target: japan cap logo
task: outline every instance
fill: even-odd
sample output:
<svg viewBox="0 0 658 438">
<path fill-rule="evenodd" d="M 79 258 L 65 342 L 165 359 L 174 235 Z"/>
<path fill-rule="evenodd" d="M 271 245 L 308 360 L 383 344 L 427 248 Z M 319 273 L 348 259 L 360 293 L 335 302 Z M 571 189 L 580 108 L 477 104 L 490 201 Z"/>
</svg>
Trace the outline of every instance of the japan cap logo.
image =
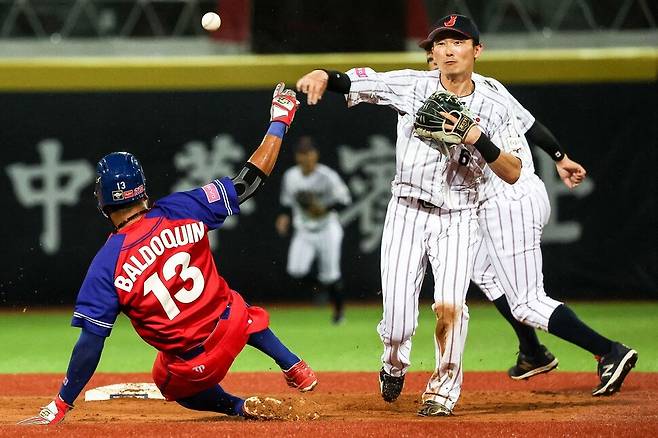
<svg viewBox="0 0 658 438">
<path fill-rule="evenodd" d="M 452 27 L 456 24 L 457 16 L 455 15 L 451 15 L 450 18 L 443 23 L 445 27 Z"/>
</svg>

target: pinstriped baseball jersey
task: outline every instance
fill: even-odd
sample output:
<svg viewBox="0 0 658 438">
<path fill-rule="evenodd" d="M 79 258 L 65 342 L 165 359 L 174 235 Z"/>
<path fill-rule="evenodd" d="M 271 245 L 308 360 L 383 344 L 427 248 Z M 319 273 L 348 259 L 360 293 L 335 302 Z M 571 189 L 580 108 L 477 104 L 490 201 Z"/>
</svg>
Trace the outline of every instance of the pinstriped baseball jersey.
<svg viewBox="0 0 658 438">
<path fill-rule="evenodd" d="M 398 113 L 396 153 L 396 174 L 392 184 L 392 192 L 394 196 L 417 198 L 449 210 L 476 208 L 478 199 L 477 187 L 484 174 L 485 163 L 479 152 L 472 145 L 444 145 L 436 141 L 420 138 L 413 134 L 413 125 L 416 112 L 433 92 L 444 89 L 440 84 L 438 71 L 402 70 L 380 73 L 368 68 L 357 68 L 346 72 L 352 81 L 350 91 L 346 96 L 348 107 L 362 102 L 390 106 Z M 459 99 L 475 114 L 481 130 L 501 149 L 516 155 L 521 147 L 508 139 L 522 136 L 515 121 L 513 104 L 508 97 L 480 81 L 475 81 L 474 93 Z M 520 156 L 525 165 L 528 157 Z"/>
<path fill-rule="evenodd" d="M 507 138 L 503 138 L 499 140 L 518 150 L 518 155 L 522 160 L 523 164 L 520 179 L 513 185 L 506 183 L 495 175 L 489 167 L 485 168 L 480 188 L 479 199 L 482 202 L 499 194 L 516 199 L 526 194 L 528 189 L 526 182 L 536 179 L 535 170 L 529 145 L 524 135 L 531 127 L 535 120 L 531 113 L 521 105 L 501 83 L 494 79 L 477 74 L 473 74 L 473 80 L 483 88 L 487 88 L 491 93 L 502 96 L 510 102 L 512 115 L 510 121 L 514 126 L 514 134 Z"/>
</svg>

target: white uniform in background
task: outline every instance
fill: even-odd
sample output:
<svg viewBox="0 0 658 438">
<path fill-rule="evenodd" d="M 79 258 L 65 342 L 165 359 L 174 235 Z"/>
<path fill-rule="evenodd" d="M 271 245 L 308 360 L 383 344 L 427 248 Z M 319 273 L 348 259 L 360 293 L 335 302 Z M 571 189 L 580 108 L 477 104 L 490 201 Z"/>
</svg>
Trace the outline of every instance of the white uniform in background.
<svg viewBox="0 0 658 438">
<path fill-rule="evenodd" d="M 338 281 L 341 277 L 340 265 L 343 230 L 335 211 L 330 211 L 325 215 L 319 218 L 314 218 L 307 214 L 297 201 L 298 193 L 303 192 L 310 192 L 323 207 L 330 207 L 337 204 L 348 205 L 351 201 L 349 190 L 338 174 L 334 170 L 323 164 L 318 163 L 313 171 L 305 176 L 298 165 L 289 169 L 284 173 L 280 201 L 282 205 L 292 209 L 292 220 L 294 231 L 288 255 L 287 270 L 290 275 L 297 278 L 307 275 L 313 261 L 317 256 L 318 262 L 318 280 L 324 284 L 330 284 Z"/>
<path fill-rule="evenodd" d="M 377 328 L 385 348 L 382 357 L 384 372 L 397 377 L 405 374 L 410 365 L 411 339 L 417 327 L 419 295 L 428 260 L 434 276 L 434 310 L 445 323 L 444 330 L 435 337 L 436 368 L 423 395 L 423 401 L 434 400 L 452 410 L 460 395 L 462 379 L 462 358 L 469 317 L 465 299 L 473 267 L 473 258 L 478 240 L 477 227 L 478 186 L 487 164 L 472 145 L 458 145 L 439 147 L 438 143 L 414 136 L 413 125 L 416 112 L 434 91 L 443 90 L 436 71 L 404 70 L 380 73 L 368 68 L 357 68 L 347 73 L 351 80 L 350 93 L 346 96 L 349 107 L 362 102 L 388 106 L 398 112 L 396 151 L 396 174 L 392 183 L 392 197 L 387 210 L 381 246 L 381 267 L 383 306 L 383 317 Z M 473 94 L 459 99 L 477 116 L 476 120 L 482 131 L 501 149 L 514 154 L 522 136 L 515 123 L 512 103 L 507 96 L 478 83 Z"/>
<path fill-rule="evenodd" d="M 513 185 L 508 185 L 487 168 L 480 189 L 480 204 L 478 208 L 478 221 L 482 238 L 476 251 L 473 280 L 491 301 L 505 295 L 515 318 L 533 327 L 547 331 L 550 317 L 555 309 L 562 303 L 547 296 L 543 288 L 542 255 L 540 245 L 542 231 L 550 216 L 550 205 L 544 184 L 536 174 L 532 161 L 530 149 L 525 136 L 520 136 L 521 148 L 524 157 L 521 178 Z M 536 120 L 498 81 L 478 75 L 473 75 L 475 83 L 509 96 L 514 105 L 514 110 L 519 132 L 526 133 Z"/>
</svg>

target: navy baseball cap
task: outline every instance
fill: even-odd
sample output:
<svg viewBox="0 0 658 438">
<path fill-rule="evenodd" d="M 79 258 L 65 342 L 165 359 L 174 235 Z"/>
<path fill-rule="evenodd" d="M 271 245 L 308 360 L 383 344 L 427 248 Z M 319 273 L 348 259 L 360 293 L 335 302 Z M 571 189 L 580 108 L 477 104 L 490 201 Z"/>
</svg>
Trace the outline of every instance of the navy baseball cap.
<svg viewBox="0 0 658 438">
<path fill-rule="evenodd" d="M 305 153 L 313 151 L 317 151 L 317 147 L 315 142 L 313 138 L 309 136 L 303 136 L 299 138 L 299 139 L 294 148 L 295 153 Z"/>
<path fill-rule="evenodd" d="M 95 193 L 98 203 L 99 210 L 105 214 L 103 210 L 106 206 L 116 206 L 126 204 L 146 197 L 146 179 L 141 165 L 135 156 L 126 152 L 115 152 L 107 155 L 100 160 L 96 167 L 97 177 L 96 182 Z"/>
<path fill-rule="evenodd" d="M 435 23 L 434 28 L 429 34 L 425 40 L 419 42 L 418 46 L 426 50 L 426 51 L 431 49 L 434 42 L 439 33 L 450 31 L 459 33 L 474 41 L 475 44 L 479 44 L 479 40 L 480 34 L 478 29 L 474 22 L 468 17 L 463 15 L 453 14 L 442 18 Z"/>
</svg>

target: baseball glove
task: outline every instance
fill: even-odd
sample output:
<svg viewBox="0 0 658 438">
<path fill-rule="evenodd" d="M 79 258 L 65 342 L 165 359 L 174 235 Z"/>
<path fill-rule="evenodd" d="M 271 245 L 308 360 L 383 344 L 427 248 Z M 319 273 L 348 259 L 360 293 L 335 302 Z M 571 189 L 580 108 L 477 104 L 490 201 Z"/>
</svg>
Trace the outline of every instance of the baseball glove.
<svg viewBox="0 0 658 438">
<path fill-rule="evenodd" d="M 321 218 L 327 214 L 327 209 L 321 204 L 316 196 L 313 192 L 307 191 L 299 191 L 295 197 L 296 201 L 305 213 L 309 216 L 313 218 Z"/>
<path fill-rule="evenodd" d="M 472 127 L 476 125 L 473 114 L 460 102 L 456 95 L 445 91 L 437 91 L 428 98 L 417 112 L 414 124 L 414 131 L 419 137 L 437 140 L 447 144 L 458 144 L 463 143 L 464 139 Z M 457 118 L 456 123 L 446 119 L 442 112 L 447 113 Z"/>
<path fill-rule="evenodd" d="M 316 203 L 315 196 L 312 192 L 308 191 L 298 191 L 295 196 L 296 201 L 303 210 L 308 210 L 312 205 Z"/>
</svg>

